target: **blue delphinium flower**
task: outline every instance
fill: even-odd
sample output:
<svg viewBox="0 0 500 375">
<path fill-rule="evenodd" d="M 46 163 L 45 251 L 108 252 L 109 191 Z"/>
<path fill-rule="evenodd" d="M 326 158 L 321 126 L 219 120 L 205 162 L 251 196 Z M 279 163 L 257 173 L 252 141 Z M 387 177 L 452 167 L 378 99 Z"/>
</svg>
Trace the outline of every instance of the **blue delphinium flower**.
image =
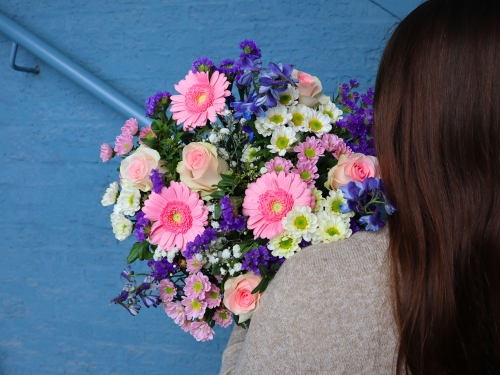
<svg viewBox="0 0 500 375">
<path fill-rule="evenodd" d="M 247 56 L 244 56 L 240 61 L 239 66 L 243 73 L 239 77 L 237 82 L 239 86 L 246 87 L 250 86 L 257 77 L 262 69 L 262 62 L 260 59 Z"/>
<path fill-rule="evenodd" d="M 214 63 L 210 58 L 206 57 L 200 57 L 202 58 L 197 58 L 192 65 L 192 71 L 193 73 L 200 72 L 209 72 L 215 67 Z"/>
<path fill-rule="evenodd" d="M 220 228 L 223 233 L 226 233 L 233 230 L 238 231 L 242 231 L 245 227 L 245 220 L 243 216 L 239 215 L 234 216 L 234 208 L 231 203 L 229 195 L 224 196 L 226 197 L 221 198 L 220 202 L 221 208 L 222 213 L 221 214 L 222 219 L 220 223 Z"/>
<path fill-rule="evenodd" d="M 152 169 L 150 175 L 151 180 L 153 185 L 152 188 L 153 192 L 157 193 L 158 194 L 160 193 L 163 187 L 165 187 L 165 186 L 162 179 L 163 175 L 158 169 Z"/>
<path fill-rule="evenodd" d="M 246 253 L 245 252 L 244 258 L 242 261 L 242 270 L 252 271 L 256 275 L 260 275 L 259 265 L 263 265 L 268 269 L 272 267 L 274 264 L 279 263 L 281 266 L 285 260 L 285 258 L 279 258 L 272 255 L 270 250 L 265 246 L 259 246 L 258 248 L 252 249 Z"/>
<path fill-rule="evenodd" d="M 122 271 L 121 276 L 129 281 L 132 281 L 131 277 L 133 277 L 134 273 L 130 265 Z"/>
<path fill-rule="evenodd" d="M 279 93 L 285 91 L 289 84 L 295 86 L 298 81 L 298 79 L 291 77 L 293 70 L 293 65 L 289 64 L 282 65 L 282 64 L 276 64 L 271 62 L 268 66 L 269 70 L 261 74 L 259 80 L 260 87 L 259 90 L 260 97 L 256 102 L 256 104 L 261 105 L 265 103 L 270 107 L 275 107 L 279 98 Z"/>
<path fill-rule="evenodd" d="M 392 215 L 396 209 L 394 205 L 388 200 L 385 186 L 379 178 L 366 178 L 362 183 L 358 182 L 349 182 L 347 186 L 340 187 L 348 204 L 341 204 L 340 211 L 344 213 L 352 211 L 362 216 L 357 223 L 366 230 L 375 231 L 383 227 L 387 220 L 388 215 Z"/>
<path fill-rule="evenodd" d="M 167 100 L 167 105 L 171 95 L 169 92 L 158 92 L 153 96 L 147 99 L 146 102 L 147 107 L 146 112 L 146 116 L 151 117 L 152 117 L 157 109 L 157 106 L 160 101 L 164 98 L 168 99 Z"/>
</svg>

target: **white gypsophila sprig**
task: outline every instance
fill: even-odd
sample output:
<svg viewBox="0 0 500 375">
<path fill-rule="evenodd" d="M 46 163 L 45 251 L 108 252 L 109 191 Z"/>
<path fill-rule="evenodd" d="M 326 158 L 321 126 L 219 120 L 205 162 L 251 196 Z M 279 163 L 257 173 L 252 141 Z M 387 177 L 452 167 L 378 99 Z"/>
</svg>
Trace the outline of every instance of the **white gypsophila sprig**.
<svg viewBox="0 0 500 375">
<path fill-rule="evenodd" d="M 128 219 L 122 214 L 112 213 L 111 216 L 111 220 L 113 232 L 118 240 L 122 241 L 129 237 L 132 232 L 132 222 Z"/>
<path fill-rule="evenodd" d="M 303 104 L 299 104 L 294 106 L 293 106 L 288 109 L 290 116 L 291 114 L 291 118 L 288 123 L 288 124 L 294 131 L 299 132 L 304 132 L 308 130 L 307 120 L 310 116 L 310 114 L 313 110 Z"/>
<path fill-rule="evenodd" d="M 271 239 L 268 245 L 267 244 L 268 249 L 272 251 L 272 255 L 277 257 L 284 258 L 289 258 L 293 255 L 300 250 L 299 244 L 302 238 L 297 238 L 293 236 L 290 232 L 286 231 L 281 234 Z"/>
<path fill-rule="evenodd" d="M 282 224 L 284 229 L 289 232 L 293 236 L 297 238 L 302 238 L 307 241 L 311 241 L 311 237 L 318 227 L 318 219 L 309 206 L 294 206 L 292 210 L 288 212 L 286 216 L 282 220 Z"/>
<path fill-rule="evenodd" d="M 155 261 L 159 261 L 166 257 L 167 257 L 167 252 L 164 250 L 159 247 L 161 246 L 157 246 L 157 247 L 154 252 L 153 257 L 153 258 Z"/>
<path fill-rule="evenodd" d="M 332 126 L 330 123 L 330 117 L 318 111 L 311 110 L 308 114 L 306 121 L 306 130 L 315 133 L 319 137 L 326 133 L 330 133 Z"/>
<path fill-rule="evenodd" d="M 256 154 L 257 152 L 261 150 L 261 148 L 259 147 L 253 147 L 249 144 L 246 144 L 244 147 L 241 159 L 240 160 L 245 163 L 251 163 L 259 159 L 259 158 Z"/>
<path fill-rule="evenodd" d="M 327 243 L 339 241 L 351 237 L 352 231 L 350 228 L 349 218 L 344 218 L 340 216 L 329 214 L 323 211 L 318 214 L 319 225 L 317 229 L 313 234 L 312 239 L 312 244 L 321 243 Z"/>
<path fill-rule="evenodd" d="M 276 153 L 280 156 L 284 156 L 289 149 L 291 149 L 292 144 L 296 141 L 296 132 L 292 129 L 288 127 L 280 127 L 273 132 L 270 142 L 271 144 L 267 146 L 272 153 Z"/>
<path fill-rule="evenodd" d="M 329 190 L 329 196 L 321 202 L 324 209 L 328 214 L 336 215 L 345 218 L 349 218 L 354 216 L 354 212 L 351 211 L 344 213 L 341 212 L 341 205 L 343 204 L 347 205 L 347 201 L 344 196 L 341 190 L 337 188 L 337 190 Z"/>
<path fill-rule="evenodd" d="M 342 116 L 343 112 L 342 110 L 338 108 L 335 104 L 330 101 L 330 102 L 327 103 L 323 105 L 323 104 L 319 106 L 318 111 L 330 117 L 330 124 L 334 124 L 339 120 L 343 118 Z"/>
<path fill-rule="evenodd" d="M 167 261 L 170 263 L 172 263 L 175 257 L 180 251 L 177 247 L 174 246 L 171 250 L 167 252 Z"/>
<path fill-rule="evenodd" d="M 118 198 L 117 205 L 119 205 L 122 211 L 125 215 L 132 216 L 140 209 L 140 199 L 141 197 L 140 190 L 132 186 L 124 186 Z"/>
<path fill-rule="evenodd" d="M 283 105 L 288 106 L 296 105 L 298 102 L 299 94 L 299 90 L 291 85 L 289 84 L 286 90 L 282 92 L 278 95 L 281 97 L 278 99 L 279 103 Z"/>
<path fill-rule="evenodd" d="M 117 182 L 112 182 L 106 190 L 101 200 L 101 204 L 104 206 L 109 206 L 115 203 L 117 199 L 119 186 Z"/>
</svg>

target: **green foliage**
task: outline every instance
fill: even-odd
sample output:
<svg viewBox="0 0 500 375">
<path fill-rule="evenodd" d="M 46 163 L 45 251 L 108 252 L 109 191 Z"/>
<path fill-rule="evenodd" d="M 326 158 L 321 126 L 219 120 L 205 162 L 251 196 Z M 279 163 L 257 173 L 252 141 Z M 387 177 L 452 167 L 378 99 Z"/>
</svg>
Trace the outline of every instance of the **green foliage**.
<svg viewBox="0 0 500 375">
<path fill-rule="evenodd" d="M 145 241 L 141 242 L 135 242 L 126 260 L 127 264 L 131 264 L 132 263 L 136 260 L 138 259 L 142 261 L 145 260 L 149 260 L 153 258 L 153 254 L 149 249 L 149 245 L 150 245 L 148 241 Z"/>
</svg>

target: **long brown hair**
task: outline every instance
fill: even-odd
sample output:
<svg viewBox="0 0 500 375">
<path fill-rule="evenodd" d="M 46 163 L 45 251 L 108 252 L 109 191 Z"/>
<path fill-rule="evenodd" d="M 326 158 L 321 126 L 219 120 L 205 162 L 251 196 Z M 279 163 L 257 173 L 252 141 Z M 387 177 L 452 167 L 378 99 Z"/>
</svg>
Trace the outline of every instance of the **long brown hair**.
<svg viewBox="0 0 500 375">
<path fill-rule="evenodd" d="M 399 210 L 389 220 L 390 246 L 395 299 L 395 313 L 399 328 L 398 374 L 500 374 L 500 0 L 431 0 L 422 4 L 398 25 L 384 52 L 376 81 L 375 98 L 374 137 L 383 180 L 387 186 L 390 198 Z"/>
</svg>

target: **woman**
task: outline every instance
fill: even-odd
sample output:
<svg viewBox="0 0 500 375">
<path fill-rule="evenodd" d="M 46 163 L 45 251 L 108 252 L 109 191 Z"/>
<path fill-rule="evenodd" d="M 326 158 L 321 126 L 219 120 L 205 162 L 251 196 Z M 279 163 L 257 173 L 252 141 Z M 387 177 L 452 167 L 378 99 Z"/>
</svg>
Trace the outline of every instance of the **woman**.
<svg viewBox="0 0 500 375">
<path fill-rule="evenodd" d="M 397 27 L 384 52 L 377 77 L 375 96 L 374 136 L 383 180 L 398 211 L 389 219 L 388 228 L 376 233 L 358 232 L 348 240 L 330 245 L 318 245 L 305 249 L 286 262 L 261 299 L 261 306 L 254 315 L 248 332 L 236 327 L 223 357 L 222 374 L 313 374 L 500 374 L 500 1 L 431 0 L 419 6 Z"/>
</svg>

